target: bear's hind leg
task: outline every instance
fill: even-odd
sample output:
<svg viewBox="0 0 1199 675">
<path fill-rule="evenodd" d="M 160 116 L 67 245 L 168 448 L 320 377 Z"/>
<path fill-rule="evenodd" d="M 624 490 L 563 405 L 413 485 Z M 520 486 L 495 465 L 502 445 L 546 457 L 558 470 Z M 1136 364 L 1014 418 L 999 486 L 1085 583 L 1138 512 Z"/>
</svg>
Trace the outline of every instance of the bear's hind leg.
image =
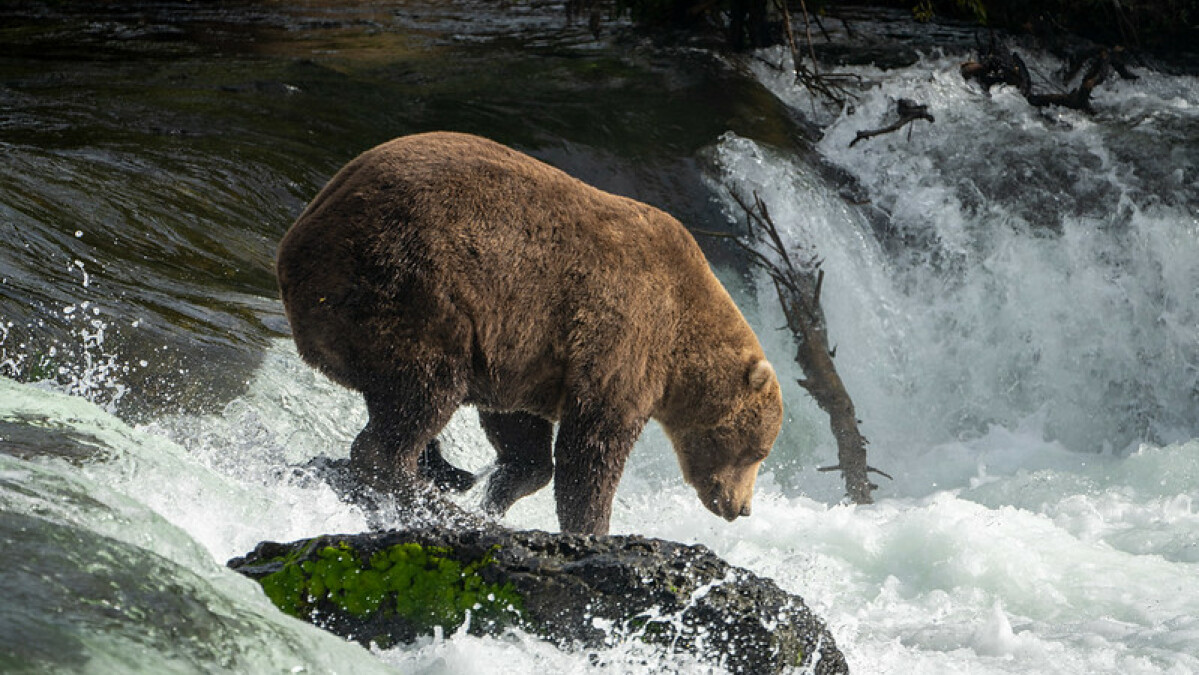
<svg viewBox="0 0 1199 675">
<path fill-rule="evenodd" d="M 483 507 L 490 513 L 501 516 L 518 500 L 540 489 L 550 482 L 554 472 L 552 453 L 553 425 L 548 420 L 523 412 L 501 413 L 479 410 L 480 422 L 497 453 L 497 467 L 489 480 Z"/>
<path fill-rule="evenodd" d="M 418 463 L 420 475 L 440 489 L 444 491 L 464 492 L 472 487 L 476 481 L 476 476 L 470 472 L 455 466 L 445 459 L 441 452 L 439 441 L 436 438 L 429 442 L 420 456 Z"/>
</svg>

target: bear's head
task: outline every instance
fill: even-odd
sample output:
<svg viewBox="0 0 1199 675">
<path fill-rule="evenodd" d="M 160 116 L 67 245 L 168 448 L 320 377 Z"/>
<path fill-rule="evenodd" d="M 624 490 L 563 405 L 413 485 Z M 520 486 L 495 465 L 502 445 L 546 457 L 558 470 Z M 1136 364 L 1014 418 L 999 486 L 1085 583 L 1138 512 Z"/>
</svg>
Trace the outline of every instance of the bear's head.
<svg viewBox="0 0 1199 675">
<path fill-rule="evenodd" d="M 721 405 L 722 414 L 709 421 L 683 425 L 663 425 L 674 446 L 685 480 L 695 488 L 703 504 L 714 513 L 730 521 L 750 514 L 752 497 L 759 467 L 770 452 L 781 427 L 783 412 L 780 386 L 772 366 L 762 357 L 737 372 L 734 380 L 715 387 L 709 396 Z"/>
</svg>

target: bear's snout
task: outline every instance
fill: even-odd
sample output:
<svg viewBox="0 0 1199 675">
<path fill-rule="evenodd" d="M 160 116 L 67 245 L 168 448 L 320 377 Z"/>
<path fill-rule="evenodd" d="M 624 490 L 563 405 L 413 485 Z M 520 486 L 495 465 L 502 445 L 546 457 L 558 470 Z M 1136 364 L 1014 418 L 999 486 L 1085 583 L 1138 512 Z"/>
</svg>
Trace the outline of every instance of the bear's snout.
<svg viewBox="0 0 1199 675">
<path fill-rule="evenodd" d="M 718 483 L 713 483 L 705 495 L 701 493 L 702 501 L 707 508 L 715 514 L 731 522 L 739 517 L 751 515 L 751 502 L 753 493 L 752 486 L 741 494 Z"/>
</svg>

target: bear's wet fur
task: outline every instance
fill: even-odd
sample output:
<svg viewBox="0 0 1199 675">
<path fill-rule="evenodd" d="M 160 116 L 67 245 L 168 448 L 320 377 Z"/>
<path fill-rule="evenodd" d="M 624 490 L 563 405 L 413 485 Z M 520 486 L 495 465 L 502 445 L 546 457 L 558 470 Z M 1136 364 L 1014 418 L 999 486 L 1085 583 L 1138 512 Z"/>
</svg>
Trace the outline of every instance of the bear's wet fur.
<svg viewBox="0 0 1199 675">
<path fill-rule="evenodd" d="M 654 207 L 598 190 L 538 160 L 488 140 L 467 134 L 436 132 L 398 138 L 368 151 L 347 164 L 314 199 L 281 241 L 276 268 L 286 311 L 300 355 L 335 381 L 363 393 L 370 419 L 352 445 L 349 464 L 362 484 L 412 500 L 428 487 L 420 472 L 430 464 L 453 471 L 426 449 L 460 405 L 474 405 L 497 454 L 497 467 L 489 481 L 485 506 L 495 514 L 554 480 L 559 523 L 562 531 L 607 534 L 613 497 L 629 451 L 649 418 L 658 419 L 673 443 L 684 475 L 710 510 L 730 520 L 748 513 L 757 471 L 779 432 L 783 412 L 778 380 L 752 330 L 712 272 L 693 238 L 677 220 Z"/>
</svg>

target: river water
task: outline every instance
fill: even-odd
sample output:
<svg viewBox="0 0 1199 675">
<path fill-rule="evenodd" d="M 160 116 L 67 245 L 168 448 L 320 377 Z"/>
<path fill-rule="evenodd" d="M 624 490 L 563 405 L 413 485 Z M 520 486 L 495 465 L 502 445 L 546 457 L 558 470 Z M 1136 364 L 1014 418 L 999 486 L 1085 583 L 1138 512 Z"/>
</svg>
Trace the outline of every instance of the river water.
<svg viewBox="0 0 1199 675">
<path fill-rule="evenodd" d="M 781 51 L 730 62 L 695 46 L 656 47 L 609 21 L 598 40 L 551 5 L 332 3 L 110 4 L 82 15 L 61 4 L 10 3 L 0 12 L 0 399 L 0 670 L 7 672 L 338 672 L 343 673 L 722 672 L 717 668 L 623 643 L 601 650 L 559 650 L 518 632 L 493 639 L 446 633 L 388 650 L 368 651 L 279 614 L 255 586 L 222 566 L 258 542 L 364 529 L 364 515 L 296 466 L 315 455 L 343 456 L 365 418 L 360 401 L 301 364 L 290 344 L 270 268 L 276 241 L 332 172 L 359 151 L 396 135 L 439 127 L 481 133 L 531 152 L 600 186 L 658 204 L 702 230 L 737 227 L 730 190 L 760 194 L 791 245 L 823 257 L 829 330 L 876 467 L 888 472 L 872 506 L 845 505 L 837 475 L 816 471 L 836 456 L 824 416 L 798 387 L 793 345 L 767 280 L 718 240 L 704 240 L 710 259 L 758 331 L 785 384 L 787 423 L 760 480 L 753 516 L 729 524 L 708 513 L 682 481 L 665 435 L 651 424 L 634 452 L 616 498 L 612 530 L 699 543 L 800 595 L 828 622 L 855 673 L 1191 673 L 1199 670 L 1199 79 L 1147 69 L 1096 90 L 1094 114 L 1028 107 L 1015 91 L 984 94 L 956 74 L 965 52 L 928 49 L 891 70 L 846 65 L 863 83 L 851 111 L 814 101 L 776 68 Z M 491 455 L 469 409 L 444 432 L 447 452 L 459 464 L 485 470 Z M 898 97 L 928 104 L 937 121 L 847 147 L 857 131 L 889 124 Z M 504 519 L 511 527 L 556 529 L 550 490 L 519 502 Z M 1052 57 L 1028 55 L 1038 76 L 1061 66 Z"/>
</svg>

